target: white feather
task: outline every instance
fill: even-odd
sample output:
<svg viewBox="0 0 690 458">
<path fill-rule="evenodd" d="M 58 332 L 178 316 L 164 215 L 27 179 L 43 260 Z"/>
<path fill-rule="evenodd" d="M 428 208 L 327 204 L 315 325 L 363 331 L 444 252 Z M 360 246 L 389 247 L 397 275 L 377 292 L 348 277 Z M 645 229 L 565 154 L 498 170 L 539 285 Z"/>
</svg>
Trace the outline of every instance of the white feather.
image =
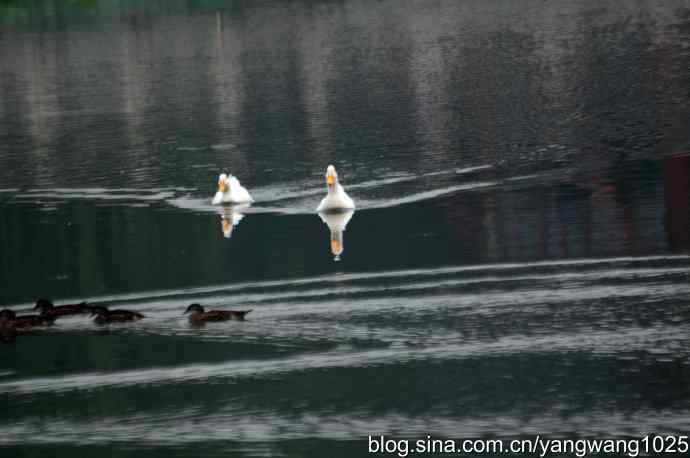
<svg viewBox="0 0 690 458">
<path fill-rule="evenodd" d="M 355 206 L 354 201 L 348 196 L 343 187 L 339 183 L 337 174 L 333 166 L 329 166 L 327 170 L 327 177 L 331 175 L 334 181 L 333 186 L 327 187 L 328 191 L 327 197 L 323 198 L 316 211 L 319 212 L 325 212 L 335 210 L 354 210 Z"/>
<path fill-rule="evenodd" d="M 212 200 L 212 205 L 227 204 L 249 203 L 253 202 L 253 199 L 247 190 L 242 186 L 237 178 L 229 174 L 224 180 L 225 182 L 225 192 L 218 191 Z"/>
</svg>

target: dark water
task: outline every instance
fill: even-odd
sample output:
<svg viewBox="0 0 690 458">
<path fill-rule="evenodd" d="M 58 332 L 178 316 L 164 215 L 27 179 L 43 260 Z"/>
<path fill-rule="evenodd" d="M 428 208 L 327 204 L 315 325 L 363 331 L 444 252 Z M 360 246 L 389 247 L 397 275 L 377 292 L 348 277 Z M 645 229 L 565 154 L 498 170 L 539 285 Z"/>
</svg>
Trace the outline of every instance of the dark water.
<svg viewBox="0 0 690 458">
<path fill-rule="evenodd" d="M 685 1 L 235 1 L 5 1 L 0 2 L 0 305 L 24 310 L 40 295 L 63 302 L 84 299 L 143 311 L 145 321 L 98 330 L 85 316 L 61 320 L 49 330 L 20 334 L 14 343 L 0 346 L 0 453 L 4 456 L 365 456 L 368 434 L 402 438 L 445 437 L 638 437 L 648 433 L 686 433 L 690 428 L 690 5 Z M 329 227 L 313 211 L 325 192 L 323 174 L 328 163 L 335 163 L 345 187 L 359 205 L 343 233 L 344 253 L 334 262 Z M 209 306 L 254 308 L 249 320 L 191 329 L 181 313 L 194 300 Z M 220 171 L 235 173 L 257 199 L 251 208 L 223 210 L 209 205 Z"/>
</svg>

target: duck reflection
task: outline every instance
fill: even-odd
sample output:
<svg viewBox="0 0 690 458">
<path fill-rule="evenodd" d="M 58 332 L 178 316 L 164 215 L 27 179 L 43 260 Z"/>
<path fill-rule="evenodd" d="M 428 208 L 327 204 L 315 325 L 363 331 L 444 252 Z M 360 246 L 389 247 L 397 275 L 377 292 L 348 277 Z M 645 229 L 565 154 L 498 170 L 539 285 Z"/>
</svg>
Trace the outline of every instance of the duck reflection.
<svg viewBox="0 0 690 458">
<path fill-rule="evenodd" d="M 344 250 L 344 242 L 343 233 L 345 230 L 354 213 L 354 210 L 339 210 L 341 211 L 319 212 L 318 214 L 322 221 L 329 227 L 330 233 L 330 243 L 331 251 L 334 256 L 334 261 L 340 261 L 340 256 Z"/>
<path fill-rule="evenodd" d="M 221 229 L 224 237 L 228 239 L 231 238 L 234 229 L 244 217 L 244 213 L 249 206 L 248 204 L 243 204 L 239 205 L 227 205 L 223 207 L 223 212 L 221 216 Z"/>
<path fill-rule="evenodd" d="M 673 250 L 681 252 L 690 248 L 690 154 L 681 152 L 665 158 L 664 163 L 664 188 L 666 211 L 665 216 L 669 242 Z"/>
<path fill-rule="evenodd" d="M 15 341 L 16 339 L 16 331 L 14 328 L 6 327 L 0 327 L 0 342 L 3 343 L 11 343 Z"/>
</svg>

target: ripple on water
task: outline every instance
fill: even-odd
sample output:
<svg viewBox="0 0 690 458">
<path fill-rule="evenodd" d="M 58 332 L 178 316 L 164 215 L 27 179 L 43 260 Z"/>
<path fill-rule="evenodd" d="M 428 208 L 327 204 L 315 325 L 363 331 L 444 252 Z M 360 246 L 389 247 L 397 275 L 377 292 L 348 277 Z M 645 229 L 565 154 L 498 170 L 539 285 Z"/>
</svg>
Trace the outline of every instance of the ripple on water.
<svg viewBox="0 0 690 458">
<path fill-rule="evenodd" d="M 474 174 L 491 169 L 492 165 L 481 165 L 459 169 L 421 174 L 414 174 L 395 172 L 386 172 L 377 180 L 345 183 L 348 190 L 352 190 L 360 209 L 388 208 L 437 198 L 448 194 L 478 190 L 499 185 L 497 181 L 479 181 L 460 184 L 452 184 L 453 177 Z M 222 209 L 210 204 L 211 196 L 199 197 L 192 193 L 198 189 L 181 187 L 159 188 L 66 188 L 20 190 L 15 188 L 0 190 L 8 195 L 9 203 L 37 203 L 42 207 L 53 210 L 57 208 L 55 204 L 77 200 L 85 200 L 94 202 L 98 205 L 142 207 L 158 202 L 167 204 L 180 209 L 203 213 L 221 213 Z M 250 189 L 256 201 L 246 212 L 255 213 L 313 214 L 324 192 L 323 186 L 315 185 L 319 180 L 304 180 L 288 183 L 282 183 Z M 443 176 L 440 185 L 446 182 L 447 186 L 439 186 L 439 176 Z M 433 178 L 435 183 L 430 187 L 428 180 Z M 540 176 L 533 176 L 522 179 L 536 179 Z"/>
<path fill-rule="evenodd" d="M 340 367 L 382 366 L 420 360 L 454 360 L 510 354 L 581 353 L 621 355 L 642 351 L 658 353 L 659 357 L 687 358 L 689 350 L 673 343 L 689 341 L 685 328 L 690 318 L 658 306 L 685 300 L 690 292 L 688 256 L 654 256 L 469 266 L 329 276 L 283 281 L 275 281 L 94 298 L 93 302 L 107 302 L 114 306 L 128 305 L 147 314 L 147 319 L 125 328 L 125 332 L 239 343 L 263 342 L 313 350 L 305 353 L 297 352 L 284 357 L 255 360 L 222 360 L 212 363 L 40 378 L 32 378 L 0 382 L 0 393 L 32 393 L 98 389 L 105 386 L 187 383 L 202 380 L 269 376 L 288 372 Z M 202 331 L 190 329 L 180 314 L 192 296 L 214 308 L 238 302 L 255 309 L 248 322 L 211 325 Z M 85 316 L 63 320 L 47 332 L 81 332 L 94 327 Z M 313 342 L 327 343 L 326 352 L 313 346 Z M 350 345 L 353 351 L 343 352 L 342 345 Z"/>
</svg>

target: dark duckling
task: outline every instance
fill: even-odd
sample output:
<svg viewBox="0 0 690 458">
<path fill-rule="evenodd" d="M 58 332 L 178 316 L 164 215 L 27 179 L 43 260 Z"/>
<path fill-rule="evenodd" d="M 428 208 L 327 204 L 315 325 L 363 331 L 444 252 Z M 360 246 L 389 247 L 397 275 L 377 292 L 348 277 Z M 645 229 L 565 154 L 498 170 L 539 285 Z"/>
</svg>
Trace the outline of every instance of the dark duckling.
<svg viewBox="0 0 690 458">
<path fill-rule="evenodd" d="M 10 320 L 16 317 L 16 316 L 15 312 L 9 309 L 3 309 L 1 310 L 0 311 L 0 326 L 6 326 Z"/>
<path fill-rule="evenodd" d="M 95 315 L 94 322 L 101 325 L 112 323 L 118 323 L 138 321 L 144 318 L 145 316 L 139 312 L 122 309 L 109 310 L 106 306 L 90 306 L 92 315 Z"/>
<path fill-rule="evenodd" d="M 21 329 L 25 329 L 35 327 L 48 326 L 53 324 L 55 318 L 50 316 L 36 315 L 29 315 L 17 316 L 13 310 L 7 309 L 0 310 L 0 327 L 4 328 Z"/>
<path fill-rule="evenodd" d="M 86 313 L 91 312 L 92 307 L 85 302 L 77 304 L 71 304 L 56 306 L 49 300 L 45 299 L 38 299 L 33 309 L 36 310 L 40 310 L 41 316 L 47 317 L 58 318 L 64 316 Z"/>
<path fill-rule="evenodd" d="M 190 304 L 184 313 L 191 313 L 189 320 L 192 324 L 200 324 L 208 322 L 226 321 L 231 320 L 244 321 L 245 317 L 251 310 L 237 311 L 239 310 L 215 310 L 205 311 L 203 307 L 199 303 Z"/>
</svg>

